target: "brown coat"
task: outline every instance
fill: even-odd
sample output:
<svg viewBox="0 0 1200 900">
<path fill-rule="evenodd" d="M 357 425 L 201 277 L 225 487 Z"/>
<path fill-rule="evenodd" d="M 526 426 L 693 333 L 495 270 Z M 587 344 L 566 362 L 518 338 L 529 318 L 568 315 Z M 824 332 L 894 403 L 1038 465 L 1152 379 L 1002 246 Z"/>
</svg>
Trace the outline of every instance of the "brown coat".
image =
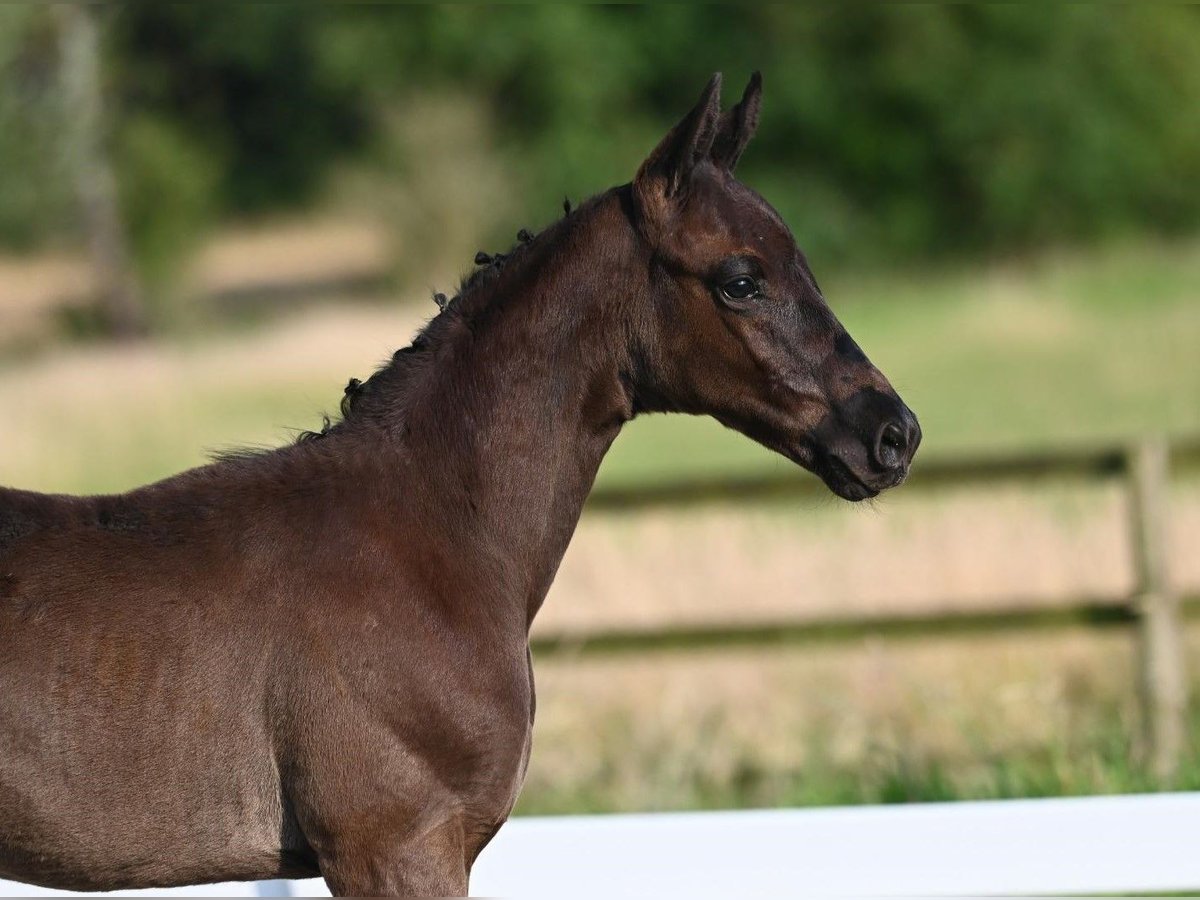
<svg viewBox="0 0 1200 900">
<path fill-rule="evenodd" d="M 902 480 L 920 437 L 916 420 L 837 322 L 781 218 L 731 173 L 757 123 L 761 83 L 756 75 L 739 106 L 721 116 L 718 77 L 628 184 L 606 192 L 478 272 L 414 342 L 348 398 L 343 421 L 317 437 L 269 453 L 237 455 L 120 496 L 80 498 L 0 491 L 0 876 L 56 887 L 97 890 L 237 879 L 323 875 L 336 894 L 465 894 L 472 861 L 507 818 L 529 759 L 534 698 L 527 634 L 563 556 L 602 458 L 624 422 L 641 412 L 672 411 L 711 415 L 818 473 L 842 497 L 860 500 Z"/>
</svg>

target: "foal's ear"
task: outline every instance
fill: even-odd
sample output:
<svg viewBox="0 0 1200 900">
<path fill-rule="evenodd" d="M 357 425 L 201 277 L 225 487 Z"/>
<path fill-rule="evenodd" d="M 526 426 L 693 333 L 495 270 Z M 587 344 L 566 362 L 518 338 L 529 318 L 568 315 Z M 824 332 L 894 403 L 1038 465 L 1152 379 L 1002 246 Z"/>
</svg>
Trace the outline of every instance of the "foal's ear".
<svg viewBox="0 0 1200 900">
<path fill-rule="evenodd" d="M 716 72 L 708 83 L 695 106 L 663 139 L 641 166 L 634 181 L 635 189 L 644 206 L 653 206 L 654 202 L 675 197 L 685 192 L 695 166 L 710 156 L 720 118 L 720 100 L 721 74 Z"/>
<path fill-rule="evenodd" d="M 715 164 L 730 172 L 734 170 L 743 152 L 757 130 L 761 105 L 762 87 L 761 73 L 756 71 L 752 75 L 741 100 L 737 105 L 722 115 L 712 149 L 712 158 Z"/>
</svg>

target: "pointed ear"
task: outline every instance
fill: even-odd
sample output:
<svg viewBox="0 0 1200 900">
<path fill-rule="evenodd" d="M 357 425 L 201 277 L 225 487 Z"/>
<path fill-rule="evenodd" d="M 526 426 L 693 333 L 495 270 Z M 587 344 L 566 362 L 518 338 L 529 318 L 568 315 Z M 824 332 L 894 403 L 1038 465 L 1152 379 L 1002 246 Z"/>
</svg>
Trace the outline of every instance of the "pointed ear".
<svg viewBox="0 0 1200 900">
<path fill-rule="evenodd" d="M 761 105 L 762 85 L 761 73 L 756 71 L 752 75 L 741 100 L 737 105 L 722 115 L 712 150 L 712 158 L 715 164 L 729 172 L 734 170 L 743 152 L 757 130 Z"/>
<path fill-rule="evenodd" d="M 720 99 L 721 75 L 717 72 L 708 83 L 695 106 L 663 139 L 641 166 L 634 181 L 635 190 L 645 205 L 676 197 L 685 191 L 695 166 L 710 156 L 720 117 Z"/>
</svg>

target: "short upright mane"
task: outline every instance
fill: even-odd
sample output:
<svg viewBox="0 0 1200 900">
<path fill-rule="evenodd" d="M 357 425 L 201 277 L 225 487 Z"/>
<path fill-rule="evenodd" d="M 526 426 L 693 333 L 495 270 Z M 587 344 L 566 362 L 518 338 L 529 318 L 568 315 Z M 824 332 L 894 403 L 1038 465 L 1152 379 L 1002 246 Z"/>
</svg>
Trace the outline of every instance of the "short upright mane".
<svg viewBox="0 0 1200 900">
<path fill-rule="evenodd" d="M 533 243 L 561 238 L 566 223 L 574 214 L 569 198 L 563 201 L 564 216 L 536 235 L 523 227 L 518 233 L 517 242 L 507 252 L 491 254 L 481 251 L 474 258 L 475 269 L 462 278 L 457 292 L 450 298 L 439 292 L 432 296 L 439 310 L 417 333 L 410 344 L 395 351 L 390 360 L 364 381 L 357 378 L 348 380 L 340 406 L 341 419 L 335 423 L 326 416 L 321 431 L 304 431 L 297 437 L 296 442 L 303 443 L 319 439 L 357 421 L 372 398 L 384 392 L 391 398 L 402 395 L 419 380 L 417 376 L 427 368 L 438 347 L 445 343 L 457 328 L 471 328 L 473 323 L 491 304 L 491 288 L 503 272 L 523 263 L 527 257 L 527 250 Z"/>
</svg>

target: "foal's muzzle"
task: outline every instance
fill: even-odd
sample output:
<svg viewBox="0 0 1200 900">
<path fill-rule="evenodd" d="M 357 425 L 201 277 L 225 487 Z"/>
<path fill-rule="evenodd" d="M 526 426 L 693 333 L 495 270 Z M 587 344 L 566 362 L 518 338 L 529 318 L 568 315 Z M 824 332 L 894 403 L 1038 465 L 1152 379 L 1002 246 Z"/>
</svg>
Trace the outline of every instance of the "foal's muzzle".
<svg viewBox="0 0 1200 900">
<path fill-rule="evenodd" d="M 871 498 L 903 481 L 921 440 L 921 430 L 914 413 L 893 393 L 866 388 L 835 411 L 813 432 L 816 454 L 811 466 L 833 492 L 845 499 L 854 501 Z"/>
</svg>

